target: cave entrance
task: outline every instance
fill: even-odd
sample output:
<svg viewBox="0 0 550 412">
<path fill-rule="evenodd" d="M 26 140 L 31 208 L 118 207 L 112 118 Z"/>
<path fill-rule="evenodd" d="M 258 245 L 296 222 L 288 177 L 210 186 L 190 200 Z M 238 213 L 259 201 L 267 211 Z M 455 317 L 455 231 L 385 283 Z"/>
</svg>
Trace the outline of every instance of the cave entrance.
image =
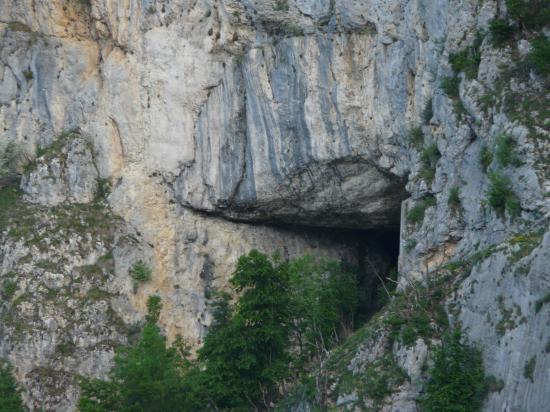
<svg viewBox="0 0 550 412">
<path fill-rule="evenodd" d="M 350 256 L 341 256 L 342 264 L 357 273 L 359 290 L 359 304 L 356 323 L 360 324 L 368 321 L 371 316 L 380 309 L 387 300 L 387 293 L 396 288 L 400 239 L 399 226 L 399 220 L 397 224 L 381 229 L 366 229 L 332 228 L 279 224 L 274 225 L 299 234 L 303 236 L 310 236 L 329 239 L 333 244 L 346 244 L 346 249 L 350 251 Z"/>
<path fill-rule="evenodd" d="M 357 257 L 358 267 L 359 294 L 358 322 L 365 322 L 377 311 L 381 308 L 388 298 L 388 293 L 394 290 L 397 285 L 398 275 L 398 265 L 400 234 L 398 230 L 366 230 L 359 233 Z"/>
</svg>

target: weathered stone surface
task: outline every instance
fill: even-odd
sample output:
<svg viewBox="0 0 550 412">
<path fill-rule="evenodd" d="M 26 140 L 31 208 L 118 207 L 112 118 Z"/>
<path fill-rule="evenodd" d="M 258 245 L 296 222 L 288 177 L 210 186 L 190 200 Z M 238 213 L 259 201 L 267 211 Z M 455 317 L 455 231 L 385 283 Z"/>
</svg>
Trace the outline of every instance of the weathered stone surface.
<svg viewBox="0 0 550 412">
<path fill-rule="evenodd" d="M 276 7 L 271 0 L 89 2 L 46 0 L 37 2 L 0 0 L 0 139 L 20 143 L 28 152 L 47 147 L 63 132 L 78 127 L 91 148 L 79 139 L 58 156 L 37 161 L 37 168 L 23 179 L 27 200 L 48 206 L 90 202 L 95 196 L 98 178 L 109 179 L 114 189 L 108 200 L 112 212 L 124 220 L 122 232 L 137 240 L 93 247 L 85 263 L 73 256 L 64 268 L 48 274 L 36 266 L 37 260 L 18 262 L 29 250 L 2 234 L 1 276 L 14 269 L 29 273 L 28 290 L 38 297 L 43 284 L 54 290 L 79 279 L 73 268 L 94 263 L 100 254 L 113 248 L 114 266 L 107 277 L 120 296 L 109 300 L 111 309 L 127 325 L 142 318 L 147 295 L 158 292 L 164 299 L 161 323 L 171 339 L 178 333 L 199 344 L 210 321 L 204 294 L 209 287 L 224 287 L 238 255 L 254 246 L 266 252 L 286 248 L 289 256 L 306 252 L 337 257 L 350 255 L 350 245 L 329 237 L 253 224 L 283 222 L 317 226 L 400 229 L 400 287 L 431 278 L 448 262 L 466 259 L 494 244 L 503 248 L 478 260 L 458 292 L 449 299 L 449 309 L 466 328 L 466 334 L 483 348 L 487 370 L 506 384 L 501 392 L 490 394 L 485 410 L 542 410 L 549 403 L 547 336 L 548 304 L 536 313 L 534 303 L 548 291 L 548 230 L 549 206 L 548 127 L 540 117 L 540 108 L 521 105 L 524 98 L 547 95 L 547 82 L 534 72 L 501 85 L 514 56 L 510 48 L 494 49 L 488 36 L 481 42 L 479 71 L 473 80 L 460 73 L 460 105 L 440 90 L 441 79 L 452 74 L 448 55 L 472 44 L 477 32 L 505 10 L 502 2 L 463 0 L 418 1 L 289 0 Z M 101 350 L 92 347 L 103 331 L 84 334 L 75 328 L 58 333 L 67 315 L 39 300 L 21 307 L 42 312 L 36 320 L 39 335 L 28 333 L 25 345 L 10 346 L 15 332 L 3 328 L 0 338 L 1 355 L 13 361 L 19 378 L 27 385 L 29 405 L 42 397 L 48 410 L 72 410 L 77 394 L 75 385 L 68 385 L 65 393 L 56 381 L 69 382 L 75 371 L 103 377 L 112 361 L 112 346 L 127 339 L 103 317 L 107 306 L 102 302 L 77 310 L 76 319 L 101 325 L 113 334 L 113 345 Z M 493 150 L 500 133 L 512 135 L 521 165 L 504 167 L 494 160 L 486 170 L 507 176 L 521 208 L 518 218 L 495 210 L 486 203 L 490 180 L 478 161 L 482 146 Z M 421 125 L 426 147 L 435 143 L 441 156 L 433 166 L 433 183 L 426 179 L 421 151 L 407 142 L 410 129 Z M 414 410 L 421 383 L 412 382 L 387 400 L 387 410 Z M 140 258 L 154 268 L 154 279 L 135 290 L 127 269 Z M 426 355 L 419 343 L 412 352 L 391 348 L 411 378 Z M 51 357 L 61 336 L 77 342 L 80 365 L 70 356 Z M 423 221 L 412 223 L 406 214 L 430 194 L 436 203 L 426 207 Z M 540 231 L 541 243 L 527 251 L 518 236 Z M 42 370 L 32 370 L 29 359 L 48 369 L 55 358 L 61 363 L 55 379 Z M 359 353 L 353 365 L 377 355 L 380 342 Z M 524 362 L 536 357 L 533 383 L 523 377 Z M 72 238 L 55 259 L 73 254 L 81 239 Z M 527 39 L 518 41 L 519 55 L 525 56 L 531 48 Z M 459 206 L 448 203 L 453 188 L 459 188 Z M 420 119 L 430 97 L 433 111 L 430 119 Z M 508 96 L 519 102 L 512 112 L 504 107 Z M 494 330 L 504 316 L 513 316 L 498 333 Z M 50 260 L 50 251 L 39 255 Z"/>
<path fill-rule="evenodd" d="M 75 133 L 67 137 L 71 140 L 57 152 L 49 154 L 35 160 L 34 170 L 24 175 L 20 186 L 25 194 L 25 199 L 30 202 L 53 206 L 63 203 L 88 203 L 94 200 L 97 190 L 99 175 L 94 162 L 89 143 Z"/>
</svg>

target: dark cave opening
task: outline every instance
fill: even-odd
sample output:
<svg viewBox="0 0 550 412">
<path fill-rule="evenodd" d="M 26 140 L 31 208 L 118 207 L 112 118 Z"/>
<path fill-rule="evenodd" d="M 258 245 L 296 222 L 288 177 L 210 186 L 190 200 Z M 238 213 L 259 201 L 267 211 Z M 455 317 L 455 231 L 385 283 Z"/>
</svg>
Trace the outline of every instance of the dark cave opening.
<svg viewBox="0 0 550 412">
<path fill-rule="evenodd" d="M 282 229 L 293 232 L 305 237 L 325 238 L 335 243 L 345 244 L 352 256 L 340 256 L 341 264 L 357 274 L 357 279 L 359 290 L 359 303 L 356 322 L 358 325 L 368 321 L 374 313 L 378 311 L 384 303 L 386 291 L 394 289 L 396 285 L 399 253 L 399 223 L 389 228 L 363 230 L 359 229 L 315 227 L 284 224 L 278 224 L 272 225 Z"/>
</svg>

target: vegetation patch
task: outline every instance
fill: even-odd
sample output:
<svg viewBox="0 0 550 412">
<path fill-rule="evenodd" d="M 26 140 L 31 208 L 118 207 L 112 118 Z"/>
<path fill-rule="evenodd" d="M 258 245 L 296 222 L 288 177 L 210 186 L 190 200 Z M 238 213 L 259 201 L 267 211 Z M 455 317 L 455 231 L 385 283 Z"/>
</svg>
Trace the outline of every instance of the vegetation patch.
<svg viewBox="0 0 550 412">
<path fill-rule="evenodd" d="M 525 379 L 527 379 L 533 383 L 534 383 L 534 372 L 536 365 L 536 357 L 534 356 L 528 360 L 525 364 L 523 374 Z"/>
<path fill-rule="evenodd" d="M 511 188 L 511 183 L 508 178 L 497 173 L 494 172 L 489 174 L 490 185 L 487 194 L 488 203 L 502 215 L 505 211 L 509 213 L 510 216 L 515 217 L 519 216 L 521 209 L 521 205 L 516 195 Z"/>
<path fill-rule="evenodd" d="M 542 75 L 546 75 L 550 74 L 550 39 L 543 34 L 541 34 L 531 42 L 533 48 L 528 57 L 528 58 L 532 63 L 537 71 Z"/>
<path fill-rule="evenodd" d="M 550 21 L 550 6 L 547 0 L 532 0 L 528 1 L 518 0 L 506 0 L 506 4 L 509 16 L 513 19 L 519 21 L 524 28 L 530 30 L 541 28 Z"/>
<path fill-rule="evenodd" d="M 288 0 L 275 0 L 273 6 L 273 10 L 276 11 L 288 11 L 289 9 Z"/>
<path fill-rule="evenodd" d="M 511 165 L 516 167 L 521 166 L 522 163 L 516 153 L 515 154 L 516 143 L 512 136 L 507 134 L 499 134 L 496 139 L 496 147 L 495 156 L 499 164 L 504 167 Z"/>
<path fill-rule="evenodd" d="M 428 195 L 421 199 L 418 204 L 413 207 L 408 211 L 407 215 L 407 219 L 409 223 L 416 224 L 423 222 L 426 209 L 436 205 L 436 198 L 432 195 Z"/>
<path fill-rule="evenodd" d="M 535 248 L 539 246 L 542 240 L 544 233 L 544 229 L 539 230 L 526 233 L 519 233 L 512 236 L 509 241 L 510 245 L 517 247 L 517 250 L 515 250 L 509 255 L 508 260 L 508 264 L 513 264 L 525 257 L 531 254 Z"/>
<path fill-rule="evenodd" d="M 424 124 L 428 124 L 432 118 L 433 116 L 433 98 L 430 97 L 430 98 L 426 100 L 424 110 L 423 108 L 422 115 L 422 120 Z"/>
<path fill-rule="evenodd" d="M 489 25 L 489 29 L 491 34 L 491 42 L 493 46 L 497 48 L 501 48 L 505 46 L 510 43 L 513 38 L 516 31 L 514 27 L 510 25 L 506 19 L 496 19 L 491 21 Z"/>
<path fill-rule="evenodd" d="M 419 149 L 423 146 L 424 142 L 424 136 L 421 127 L 413 127 L 409 132 L 409 142 L 412 146 L 418 150 Z"/>
<path fill-rule="evenodd" d="M 460 330 L 456 329 L 448 332 L 444 337 L 441 347 L 435 349 L 433 356 L 434 366 L 429 370 L 430 378 L 426 386 L 426 393 L 419 402 L 422 412 L 465 411 L 474 412 L 481 411 L 483 402 L 487 389 L 481 352 L 464 339 Z"/>
<path fill-rule="evenodd" d="M 497 299 L 498 308 L 501 314 L 501 318 L 495 327 L 497 335 L 501 337 L 504 336 L 507 331 L 515 329 L 518 325 L 521 315 L 521 309 L 518 305 L 514 304 L 512 308 L 507 308 L 504 302 L 504 298 L 501 294 Z"/>
<path fill-rule="evenodd" d="M 449 97 L 454 99 L 459 98 L 459 94 L 460 78 L 457 76 L 447 76 L 442 79 L 441 84 L 441 88 L 445 94 Z"/>
<path fill-rule="evenodd" d="M 480 151 L 479 157 L 479 161 L 484 172 L 486 172 L 493 160 L 493 155 L 489 148 L 487 146 L 483 146 Z"/>
<path fill-rule="evenodd" d="M 10 278 L 5 279 L 2 283 L 2 296 L 7 300 L 11 300 L 11 299 L 14 295 L 17 289 L 17 284 L 16 280 L 10 277 Z"/>
<path fill-rule="evenodd" d="M 394 356 L 388 353 L 387 355 L 369 364 L 364 374 L 364 382 L 365 394 L 374 401 L 376 407 L 381 407 L 384 398 L 393 393 L 396 388 L 409 377 L 404 370 L 398 366 Z"/>
<path fill-rule="evenodd" d="M 134 263 L 130 270 L 130 274 L 134 281 L 138 283 L 142 283 L 150 281 L 152 278 L 152 269 L 141 261 L 139 261 Z"/>
<path fill-rule="evenodd" d="M 151 296 L 147 301 L 148 313 L 145 326 L 137 343 L 118 352 L 109 381 L 81 379 L 82 396 L 78 404 L 81 411 L 125 410 L 130 405 L 139 405 L 141 410 L 195 411 L 208 409 L 246 410 L 252 409 L 265 410 L 279 395 L 279 383 L 284 380 L 297 382 L 307 371 L 315 371 L 321 386 L 316 386 L 314 392 L 316 397 L 326 389 L 324 374 L 322 368 L 329 349 L 340 341 L 340 337 L 353 327 L 353 314 L 357 305 L 357 286 L 355 274 L 342 270 L 339 263 L 303 258 L 284 262 L 276 255 L 272 260 L 255 250 L 240 258 L 232 278 L 233 294 L 219 293 L 212 302 L 213 322 L 195 361 L 190 359 L 183 343 L 178 341 L 172 348 L 166 348 L 166 342 L 157 325 L 161 308 L 159 296 Z"/>
<path fill-rule="evenodd" d="M 436 143 L 432 143 L 426 147 L 422 150 L 420 158 L 423 166 L 420 172 L 420 176 L 429 183 L 433 182 L 435 175 L 437 162 L 438 162 L 441 156 Z"/>
<path fill-rule="evenodd" d="M 448 204 L 451 209 L 455 211 L 459 210 L 461 205 L 460 196 L 460 188 L 456 186 L 455 186 L 450 189 L 448 200 Z"/>
<path fill-rule="evenodd" d="M 0 360 L 0 411 L 5 412 L 25 412 L 19 388 L 13 374 L 12 369 L 8 363 L 1 359 Z"/>
<path fill-rule="evenodd" d="M 484 36 L 483 32 L 478 32 L 472 45 L 456 53 L 450 54 L 449 59 L 451 66 L 456 73 L 463 71 L 468 79 L 473 79 L 477 77 L 479 65 L 481 60 L 481 55 L 479 50 Z"/>
</svg>

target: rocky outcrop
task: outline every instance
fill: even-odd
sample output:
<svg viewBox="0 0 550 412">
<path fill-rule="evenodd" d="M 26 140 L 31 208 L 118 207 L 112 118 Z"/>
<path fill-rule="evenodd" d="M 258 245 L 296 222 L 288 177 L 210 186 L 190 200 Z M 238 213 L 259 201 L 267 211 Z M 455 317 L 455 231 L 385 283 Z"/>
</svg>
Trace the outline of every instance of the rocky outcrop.
<svg viewBox="0 0 550 412">
<path fill-rule="evenodd" d="M 180 333 L 197 346 L 209 326 L 208 289 L 225 287 L 237 257 L 254 247 L 270 253 L 278 249 L 291 256 L 304 253 L 356 260 L 357 239 L 304 226 L 400 231 L 399 254 L 400 288 L 432 280 L 450 264 L 461 284 L 446 297 L 446 307 L 454 324 L 461 323 L 470 339 L 483 347 L 487 371 L 505 383 L 501 391 L 491 393 L 484 408 L 489 411 L 542 410 L 548 401 L 548 305 L 542 303 L 550 287 L 547 250 L 549 206 L 547 96 L 548 79 L 533 70 L 513 71 L 514 65 L 529 52 L 532 35 L 497 49 L 486 32 L 490 19 L 506 16 L 505 2 L 457 0 L 423 1 L 233 0 L 117 2 L 94 0 L 89 2 L 48 0 L 39 2 L 0 0 L 0 138 L 23 146 L 34 160 L 22 179 L 26 211 L 41 217 L 28 224 L 28 232 L 15 237 L 18 215 L 1 231 L 0 276 L 19 279 L 17 293 L 2 304 L 3 315 L 37 327 L 18 331 L 6 321 L 0 335 L 1 354 L 14 364 L 18 378 L 28 387 L 27 403 L 37 409 L 40 401 L 46 410 L 71 410 L 76 398 L 75 372 L 103 377 L 112 363 L 112 349 L 132 335 L 126 328 L 143 317 L 147 295 L 161 294 L 164 304 L 160 322 L 170 339 Z M 389 348 L 411 380 L 387 399 L 383 410 L 414 410 L 422 382 L 419 371 L 431 342 L 420 341 L 412 348 Z M 372 355 L 383 343 L 369 340 L 350 357 L 350 370 L 359 373 L 376 360 Z M 475 68 L 452 70 L 448 55 L 474 47 Z M 140 259 L 153 269 L 153 280 L 136 288 L 130 274 L 132 265 Z M 492 205 L 487 196 L 499 176 L 514 209 Z M 334 402 L 341 408 L 373 406 L 350 393 L 335 393 Z M 93 213 L 98 202 L 108 226 L 109 238 L 97 238 Z M 52 231 L 65 221 L 82 231 L 59 240 Z M 503 162 L 497 153 L 506 135 L 516 162 Z M 81 301 L 96 286 L 102 291 L 97 300 Z M 55 350 L 68 341 L 77 356 Z M 534 358 L 532 378 L 523 376 L 524 366 Z M 67 297 L 52 305 L 49 289 Z M 56 373 L 55 378 L 32 368 L 31 362 Z M 34 245 L 30 236 L 53 225 Z M 81 272 L 88 264 L 100 268 L 91 275 Z M 52 261 L 57 268 L 40 268 L 40 260 Z M 450 91 L 440 86 L 449 79 L 455 79 Z M 82 332 L 74 320 L 94 328 Z M 21 304 L 25 311 L 15 316 L 13 308 Z M 99 257 L 113 252 L 106 264 Z M 291 230 L 278 224 L 300 224 Z M 110 185 L 110 196 L 101 199 Z"/>
</svg>

